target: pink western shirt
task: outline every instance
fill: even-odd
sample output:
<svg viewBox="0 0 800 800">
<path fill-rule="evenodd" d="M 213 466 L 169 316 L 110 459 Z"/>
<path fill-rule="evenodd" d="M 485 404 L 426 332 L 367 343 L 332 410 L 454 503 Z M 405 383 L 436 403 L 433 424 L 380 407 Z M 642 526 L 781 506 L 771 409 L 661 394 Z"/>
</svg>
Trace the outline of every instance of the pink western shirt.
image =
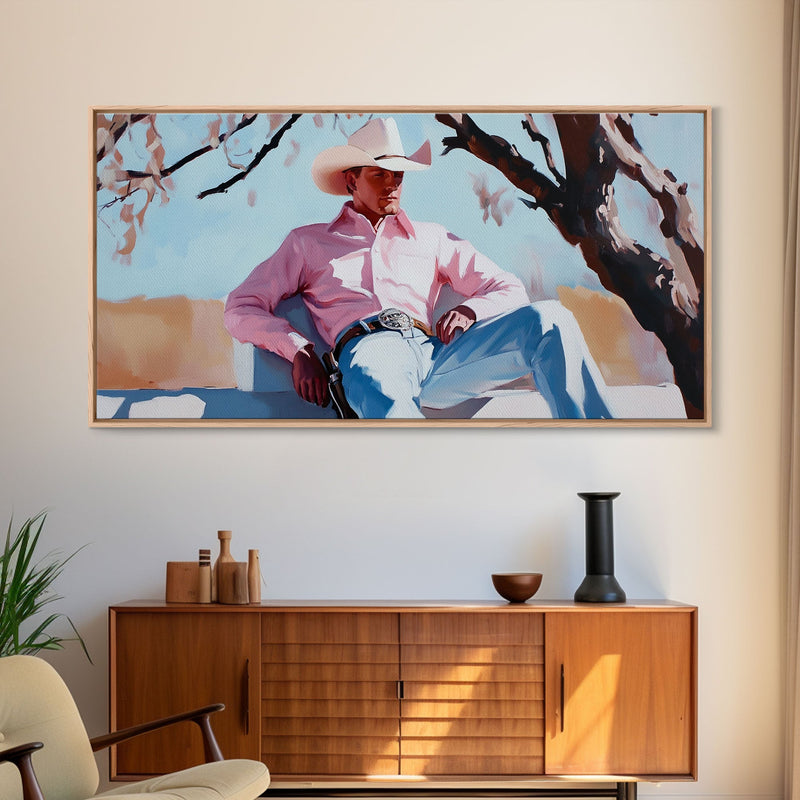
<svg viewBox="0 0 800 800">
<path fill-rule="evenodd" d="M 478 320 L 521 307 L 530 302 L 520 281 L 477 251 L 469 242 L 458 238 L 436 223 L 411 222 L 403 212 L 383 218 L 377 230 L 347 202 L 334 222 L 308 225 L 292 231 L 272 257 L 259 264 L 238 288 L 231 292 L 226 303 L 225 324 L 235 338 L 276 353 L 289 361 L 310 342 L 274 311 L 283 299 L 300 293 L 323 340 L 332 348 L 338 336 L 358 320 L 373 316 L 385 308 L 400 308 L 432 328 L 435 303 L 444 283 L 468 299 L 463 302 L 474 311 Z"/>
</svg>

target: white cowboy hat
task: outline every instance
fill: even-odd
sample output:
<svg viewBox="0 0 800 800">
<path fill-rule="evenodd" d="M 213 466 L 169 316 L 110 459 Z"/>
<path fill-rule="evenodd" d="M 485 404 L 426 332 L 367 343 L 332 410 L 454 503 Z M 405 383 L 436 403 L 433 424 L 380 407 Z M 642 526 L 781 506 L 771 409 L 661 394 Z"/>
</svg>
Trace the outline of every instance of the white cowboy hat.
<svg viewBox="0 0 800 800">
<path fill-rule="evenodd" d="M 347 145 L 335 146 L 323 151 L 316 157 L 311 170 L 314 181 L 321 190 L 329 194 L 340 195 L 348 194 L 344 172 L 355 167 L 372 166 L 391 171 L 411 171 L 427 169 L 431 164 L 431 150 L 428 140 L 413 155 L 407 156 L 403 147 L 396 122 L 392 117 L 376 118 L 368 122 L 349 137 Z"/>
</svg>

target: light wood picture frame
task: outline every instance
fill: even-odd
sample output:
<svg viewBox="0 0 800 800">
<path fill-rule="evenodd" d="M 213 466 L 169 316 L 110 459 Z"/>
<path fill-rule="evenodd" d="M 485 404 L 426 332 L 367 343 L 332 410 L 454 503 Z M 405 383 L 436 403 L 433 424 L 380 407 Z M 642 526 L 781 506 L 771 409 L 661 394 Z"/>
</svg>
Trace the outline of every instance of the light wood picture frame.
<svg viewBox="0 0 800 800">
<path fill-rule="evenodd" d="M 89 423 L 97 427 L 187 426 L 440 427 L 707 427 L 711 425 L 711 109 L 697 106 L 647 107 L 469 108 L 91 108 L 91 214 Z M 324 154 L 351 152 L 366 124 L 394 120 L 403 153 L 367 154 L 402 175 L 402 211 L 412 228 L 395 233 L 436 254 L 408 256 L 424 272 L 387 303 L 375 283 L 369 236 L 353 252 L 358 272 L 354 308 L 398 306 L 436 333 L 436 321 L 454 306 L 476 318 L 475 331 L 455 332 L 462 343 L 497 318 L 465 291 L 478 271 L 475 259 L 486 258 L 525 289 L 540 339 L 523 349 L 521 374 L 490 373 L 487 360 L 469 364 L 470 388 L 426 405 L 427 365 L 411 413 L 388 410 L 351 419 L 337 414 L 334 402 L 322 407 L 299 397 L 287 352 L 309 342 L 320 356 L 334 347 L 339 323 L 359 324 L 360 315 L 349 319 L 343 300 L 315 292 L 310 276 L 325 270 L 305 253 L 289 280 L 270 259 L 297 229 L 313 226 L 296 241 L 313 241 L 336 220 L 348 198 L 320 191 L 311 172 Z M 264 310 L 279 327 L 254 344 L 231 325 L 225 302 L 259 264 L 263 274 L 283 281 L 280 302 Z M 436 230 L 446 242 L 467 242 L 473 261 L 430 244 Z M 426 142 L 432 145 L 428 169 L 399 168 Z M 541 360 L 547 331 L 560 336 L 558 354 Z M 556 322 L 541 323 L 542 308 L 557 310 Z M 507 340 L 495 330 L 492 347 L 502 351 Z M 349 397 L 357 391 L 355 380 L 344 370 Z M 578 365 L 573 360 L 584 345 L 589 355 Z M 603 406 L 590 403 L 600 385 Z M 435 354 L 450 346 L 431 339 Z M 429 272 L 445 285 L 431 288 Z M 479 296 L 489 282 L 484 271 Z M 559 399 L 563 388 L 573 405 Z M 379 160 L 402 155 L 406 161 Z"/>
</svg>

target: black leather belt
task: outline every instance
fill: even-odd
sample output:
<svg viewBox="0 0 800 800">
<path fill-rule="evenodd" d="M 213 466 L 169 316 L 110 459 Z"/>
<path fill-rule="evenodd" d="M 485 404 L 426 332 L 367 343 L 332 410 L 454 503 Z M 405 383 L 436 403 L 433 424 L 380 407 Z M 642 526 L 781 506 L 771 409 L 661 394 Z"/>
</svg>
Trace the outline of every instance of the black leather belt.
<svg viewBox="0 0 800 800">
<path fill-rule="evenodd" d="M 433 335 L 429 327 L 422 322 L 412 317 L 408 314 L 398 309 L 391 308 L 381 311 L 376 317 L 359 321 L 345 331 L 338 339 L 332 352 L 334 360 L 338 363 L 341 351 L 348 342 L 357 337 L 378 331 L 387 331 L 404 332 L 417 328 L 429 336 Z"/>
</svg>

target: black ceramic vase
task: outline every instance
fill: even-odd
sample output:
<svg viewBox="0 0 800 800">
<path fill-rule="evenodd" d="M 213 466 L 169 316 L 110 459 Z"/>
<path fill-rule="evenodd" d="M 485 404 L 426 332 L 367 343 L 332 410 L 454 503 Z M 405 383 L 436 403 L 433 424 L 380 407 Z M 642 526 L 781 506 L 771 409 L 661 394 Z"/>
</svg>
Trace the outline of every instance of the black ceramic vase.
<svg viewBox="0 0 800 800">
<path fill-rule="evenodd" d="M 621 494 L 617 492 L 591 492 L 577 494 L 586 502 L 585 527 L 585 545 L 586 575 L 574 596 L 575 602 L 616 603 L 626 602 L 626 595 L 614 576 L 613 517 L 612 501 Z"/>
</svg>

